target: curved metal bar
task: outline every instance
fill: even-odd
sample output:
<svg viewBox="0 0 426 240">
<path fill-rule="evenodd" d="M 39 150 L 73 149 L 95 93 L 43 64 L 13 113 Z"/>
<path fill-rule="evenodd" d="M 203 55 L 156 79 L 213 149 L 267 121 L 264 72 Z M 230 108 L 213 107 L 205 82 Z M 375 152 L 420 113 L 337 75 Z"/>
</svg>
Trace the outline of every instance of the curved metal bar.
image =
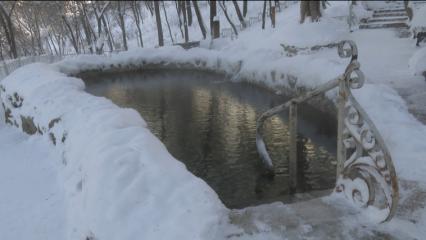
<svg viewBox="0 0 426 240">
<path fill-rule="evenodd" d="M 256 144 L 258 152 L 263 162 L 265 167 L 269 172 L 273 173 L 274 171 L 273 162 L 267 150 L 265 143 L 263 139 L 263 127 L 265 120 L 289 108 L 292 103 L 297 103 L 295 104 L 301 103 L 307 100 L 320 94 L 336 87 L 339 83 L 343 76 L 341 76 L 326 83 L 314 90 L 300 96 L 294 98 L 265 112 L 259 117 L 257 121 L 256 132 Z"/>
<path fill-rule="evenodd" d="M 264 121 L 274 115 L 287 109 L 293 104 L 298 104 L 338 86 L 339 90 L 338 107 L 338 143 L 336 192 L 344 192 L 347 197 L 357 203 L 361 203 L 362 208 L 371 206 L 388 211 L 382 222 L 388 221 L 394 216 L 399 198 L 399 193 L 396 172 L 389 152 L 379 132 L 372 121 L 352 94 L 350 89 L 358 89 L 362 87 L 365 81 L 365 77 L 357 60 L 358 56 L 358 50 L 354 41 L 346 40 L 337 44 L 339 56 L 343 58 L 351 58 L 349 63 L 342 75 L 328 82 L 309 92 L 294 98 L 263 113 L 257 121 L 256 136 L 256 143 L 258 151 L 267 169 L 272 172 L 274 171 L 273 161 L 269 155 L 263 137 L 263 127 Z"/>
</svg>

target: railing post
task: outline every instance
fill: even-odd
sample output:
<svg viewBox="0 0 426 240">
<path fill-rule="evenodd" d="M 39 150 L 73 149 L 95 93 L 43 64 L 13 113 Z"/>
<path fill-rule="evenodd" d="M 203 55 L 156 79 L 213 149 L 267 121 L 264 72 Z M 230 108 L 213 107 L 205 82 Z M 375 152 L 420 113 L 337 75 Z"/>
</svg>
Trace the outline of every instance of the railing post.
<svg viewBox="0 0 426 240">
<path fill-rule="evenodd" d="M 347 100 L 346 85 L 345 80 L 346 79 L 342 78 L 339 81 L 339 85 L 338 106 L 338 122 L 337 143 L 337 155 L 336 176 L 339 177 L 342 172 L 343 168 L 344 161 L 346 160 L 346 148 L 344 147 L 343 138 L 344 124 L 345 112 L 345 104 Z"/>
<path fill-rule="evenodd" d="M 290 140 L 289 147 L 289 176 L 290 190 L 291 192 L 295 192 L 297 188 L 298 184 L 297 177 L 298 177 L 297 148 L 297 103 L 295 102 L 291 102 L 289 109 L 289 142 Z"/>
</svg>

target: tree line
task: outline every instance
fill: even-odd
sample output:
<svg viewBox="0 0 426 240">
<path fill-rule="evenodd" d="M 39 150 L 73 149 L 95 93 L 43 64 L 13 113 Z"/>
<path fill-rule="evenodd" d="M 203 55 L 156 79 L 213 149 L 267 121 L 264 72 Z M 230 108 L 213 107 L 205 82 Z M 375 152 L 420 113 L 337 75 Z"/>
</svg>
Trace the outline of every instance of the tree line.
<svg viewBox="0 0 426 240">
<path fill-rule="evenodd" d="M 0 1 L 0 59 L 12 59 L 21 56 L 49 54 L 64 55 L 71 49 L 73 53 L 100 54 L 105 51 L 128 50 L 129 35 L 134 36 L 139 47 L 144 47 L 144 29 L 142 25 L 149 14 L 155 20 L 158 37 L 158 46 L 163 46 L 166 34 L 173 44 L 184 41 L 189 43 L 190 39 L 188 27 L 196 23 L 203 38 L 219 36 L 219 25 L 216 15 L 220 9 L 236 36 L 238 33 L 238 26 L 242 29 L 246 28 L 248 24 L 246 18 L 250 1 L 216 1 L 212 0 L 204 2 L 210 10 L 210 19 L 206 21 L 200 11 L 199 1 L 193 0 L 183 1 L 33 1 Z M 272 25 L 275 28 L 275 8 L 280 6 L 280 1 L 264 0 L 262 12 L 262 28 L 265 28 L 265 14 L 268 9 Z M 301 1 L 302 16 L 312 16 L 316 20 L 320 17 L 318 1 Z M 178 18 L 178 23 L 180 38 L 172 35 L 172 27 L 169 20 L 170 11 L 174 11 Z M 229 15 L 232 10 L 236 15 L 239 22 L 234 22 Z M 114 34 L 114 26 L 119 30 L 121 34 Z M 131 19 L 130 25 L 126 19 Z"/>
</svg>

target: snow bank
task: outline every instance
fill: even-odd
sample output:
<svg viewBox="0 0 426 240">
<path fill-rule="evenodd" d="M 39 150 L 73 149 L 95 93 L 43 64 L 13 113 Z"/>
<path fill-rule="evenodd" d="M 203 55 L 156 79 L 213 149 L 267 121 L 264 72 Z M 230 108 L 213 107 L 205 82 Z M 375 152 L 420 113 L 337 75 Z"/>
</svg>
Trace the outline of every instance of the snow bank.
<svg viewBox="0 0 426 240">
<path fill-rule="evenodd" d="M 413 7 L 413 18 L 410 24 L 413 29 L 416 28 L 426 28 L 426 5 L 418 8 Z"/>
<path fill-rule="evenodd" d="M 425 71 L 426 73 L 426 47 L 424 47 L 414 53 L 413 55 L 409 60 L 409 68 L 411 72 L 415 75 L 420 75 L 424 74 Z"/>
<path fill-rule="evenodd" d="M 17 70 L 2 81 L 2 101 L 10 112 L 10 118 L 18 127 L 23 127 L 25 117 L 31 118 L 38 131 L 55 143 L 58 151 L 62 151 L 63 155 L 61 172 L 67 196 L 68 239 L 84 239 L 88 236 L 93 236 L 97 239 L 203 239 L 216 238 L 216 228 L 226 215 L 227 211 L 214 192 L 205 182 L 189 173 L 183 164 L 172 157 L 161 142 L 147 129 L 145 122 L 135 110 L 119 108 L 107 99 L 93 96 L 84 92 L 84 83 L 79 79 L 68 77 L 51 66 L 44 64 L 31 64 Z"/>
<path fill-rule="evenodd" d="M 331 6 L 326 9 L 325 14 L 326 17 L 343 18 L 344 18 L 348 17 L 350 9 L 351 1 L 331 1 Z M 359 3 L 355 5 L 352 5 L 352 10 L 357 18 L 358 20 L 372 17 L 373 13 L 373 11 L 369 11 L 364 7 L 362 3 Z"/>
<path fill-rule="evenodd" d="M 376 84 L 367 84 L 360 89 L 353 91 L 354 95 L 366 111 L 369 116 L 373 121 L 383 138 L 391 154 L 392 158 L 398 177 L 403 179 L 410 180 L 423 181 L 426 177 L 426 126 L 422 124 L 409 113 L 405 102 L 394 89 L 386 85 Z"/>
</svg>

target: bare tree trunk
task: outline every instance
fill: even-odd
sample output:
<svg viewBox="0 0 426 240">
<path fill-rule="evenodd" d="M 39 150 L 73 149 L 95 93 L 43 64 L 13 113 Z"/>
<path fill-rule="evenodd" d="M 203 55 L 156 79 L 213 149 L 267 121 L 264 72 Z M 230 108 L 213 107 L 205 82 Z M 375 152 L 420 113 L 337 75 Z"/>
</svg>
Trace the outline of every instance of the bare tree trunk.
<svg viewBox="0 0 426 240">
<path fill-rule="evenodd" d="M 90 30 L 90 23 L 88 20 L 87 13 L 84 2 L 80 2 L 81 4 L 82 13 L 83 13 L 80 17 L 83 28 L 86 38 L 87 43 L 89 48 L 90 53 L 93 53 L 93 47 L 92 34 Z"/>
<path fill-rule="evenodd" d="M 39 52 L 39 54 L 43 54 L 44 52 L 43 45 L 41 37 L 39 22 L 39 18 L 37 14 L 36 13 L 34 20 L 35 20 L 36 36 L 38 44 Z"/>
<path fill-rule="evenodd" d="M 57 56 L 58 54 L 58 52 L 53 40 L 51 36 L 51 34 L 49 31 L 47 41 L 49 41 L 49 38 L 51 43 L 50 45 L 52 45 L 54 50 Z"/>
<path fill-rule="evenodd" d="M 320 2 L 318 1 L 309 1 L 309 5 L 312 21 L 313 21 L 317 22 L 321 16 L 320 6 Z"/>
<path fill-rule="evenodd" d="M 186 9 L 187 15 L 188 25 L 191 26 L 192 26 L 192 14 L 191 5 L 189 0 L 187 0 L 185 1 L 186 5 Z"/>
<path fill-rule="evenodd" d="M 226 7 L 223 2 L 219 2 L 219 5 L 224 13 L 227 20 L 231 26 L 234 31 L 235 35 L 238 36 L 238 32 L 234 24 L 229 17 L 229 15 L 228 15 Z"/>
<path fill-rule="evenodd" d="M 181 17 L 180 12 L 181 14 L 179 3 L 178 1 L 175 1 L 175 4 L 178 18 L 179 22 L 179 28 L 181 33 L 181 37 L 184 38 L 184 34 L 182 28 L 182 24 Z"/>
<path fill-rule="evenodd" d="M 152 2 L 150 1 L 144 1 L 145 3 L 145 5 L 150 12 L 152 17 L 154 15 L 152 7 Z M 154 0 L 154 4 L 155 6 L 155 2 Z"/>
<path fill-rule="evenodd" d="M 85 20 L 85 18 L 83 14 L 80 18 L 83 28 L 84 33 L 86 38 L 86 42 L 87 42 L 90 53 L 93 53 L 93 49 L 92 38 L 91 38 L 92 36 Z"/>
<path fill-rule="evenodd" d="M 217 11 L 216 0 L 211 0 L 210 3 L 210 28 L 212 39 L 214 35 L 215 35 L 213 31 L 214 30 L 213 25 L 214 20 L 217 14 Z"/>
<path fill-rule="evenodd" d="M 203 39 L 206 39 L 206 31 L 202 17 L 202 16 L 199 9 L 198 4 L 196 0 L 192 0 L 192 1 L 197 18 L 200 28 L 201 31 L 203 36 Z"/>
<path fill-rule="evenodd" d="M 174 44 L 174 40 L 172 34 L 170 26 L 168 21 L 167 14 L 165 7 L 164 1 L 162 1 L 162 5 L 165 18 L 169 33 L 172 43 L 173 44 Z"/>
<path fill-rule="evenodd" d="M 16 45 L 16 42 L 14 32 L 14 26 L 11 17 L 16 3 L 14 3 L 9 13 L 8 14 L 1 3 L 0 6 L 0 20 L 3 27 L 7 36 L 8 43 L 10 47 L 10 51 L 12 59 L 13 58 L 17 58 L 18 56 Z"/>
<path fill-rule="evenodd" d="M 246 28 L 246 24 L 244 20 L 243 16 L 241 12 L 238 4 L 236 0 L 232 0 L 233 4 L 237 14 L 239 20 L 243 28 Z"/>
<path fill-rule="evenodd" d="M 264 0 L 264 3 L 262 15 L 262 29 L 265 29 L 265 23 L 266 9 L 266 0 Z"/>
<path fill-rule="evenodd" d="M 187 16 L 186 5 L 185 7 L 186 3 L 184 2 L 180 2 L 183 15 L 184 19 L 184 24 L 185 40 L 186 44 L 189 40 L 188 25 L 187 20 Z"/>
<path fill-rule="evenodd" d="M 309 2 L 307 1 L 301 1 L 300 4 L 300 23 L 304 23 L 306 16 L 310 16 L 311 15 L 310 13 Z"/>
<path fill-rule="evenodd" d="M 56 55 L 59 55 L 60 54 L 57 48 L 56 47 L 52 37 L 51 36 L 50 32 L 48 35 L 49 38 L 47 39 L 50 39 L 51 45 L 52 45 Z"/>
<path fill-rule="evenodd" d="M 16 58 L 13 53 L 12 50 L 12 44 L 8 27 L 4 18 L 3 19 L 3 14 L 4 13 L 0 12 L 0 23 L 2 26 L 4 30 L 9 47 L 10 48 L 9 55 L 10 58 Z"/>
<path fill-rule="evenodd" d="M 320 7 L 320 1 L 301 1 L 300 4 L 300 15 L 301 13 L 300 19 L 300 23 L 303 23 L 306 17 L 309 16 L 310 16 L 312 21 L 318 21 L 321 16 Z"/>
<path fill-rule="evenodd" d="M 247 0 L 243 0 L 243 17 L 246 17 L 247 13 L 248 1 Z"/>
<path fill-rule="evenodd" d="M 119 1 L 117 1 L 118 12 L 119 24 L 121 29 L 122 35 L 123 46 L 125 51 L 129 50 L 128 49 L 127 42 L 126 30 L 124 18 L 124 9 L 122 9 L 121 2 Z"/>
<path fill-rule="evenodd" d="M 274 0 L 275 2 L 275 8 L 280 10 L 281 12 L 281 8 L 280 1 L 278 0 Z"/>
<path fill-rule="evenodd" d="M 105 13 L 101 18 L 104 26 L 104 31 L 106 32 L 108 45 L 111 52 L 113 51 L 114 47 L 114 42 L 113 35 L 111 33 L 110 26 L 109 22 L 108 17 Z"/>
<path fill-rule="evenodd" d="M 71 42 L 77 54 L 79 53 L 78 45 L 76 37 L 75 37 L 71 27 L 68 22 L 65 16 L 63 14 L 62 18 L 65 24 L 68 29 L 69 33 L 71 37 Z"/>
<path fill-rule="evenodd" d="M 0 43 L 0 60 L 3 61 L 4 61 L 3 52 L 3 48 L 1 40 Z"/>
<path fill-rule="evenodd" d="M 159 46 L 164 46 L 163 33 L 161 21 L 161 19 L 159 7 L 159 3 L 158 1 L 154 1 L 154 6 L 156 19 L 157 27 L 158 36 Z"/>
<path fill-rule="evenodd" d="M 143 47 L 143 43 L 141 27 L 140 28 L 141 20 L 140 15 L 138 9 L 140 8 L 139 3 L 139 2 L 134 0 L 131 5 L 132 9 L 132 12 L 134 16 L 136 25 L 137 26 L 139 41 L 141 47 Z"/>
</svg>

